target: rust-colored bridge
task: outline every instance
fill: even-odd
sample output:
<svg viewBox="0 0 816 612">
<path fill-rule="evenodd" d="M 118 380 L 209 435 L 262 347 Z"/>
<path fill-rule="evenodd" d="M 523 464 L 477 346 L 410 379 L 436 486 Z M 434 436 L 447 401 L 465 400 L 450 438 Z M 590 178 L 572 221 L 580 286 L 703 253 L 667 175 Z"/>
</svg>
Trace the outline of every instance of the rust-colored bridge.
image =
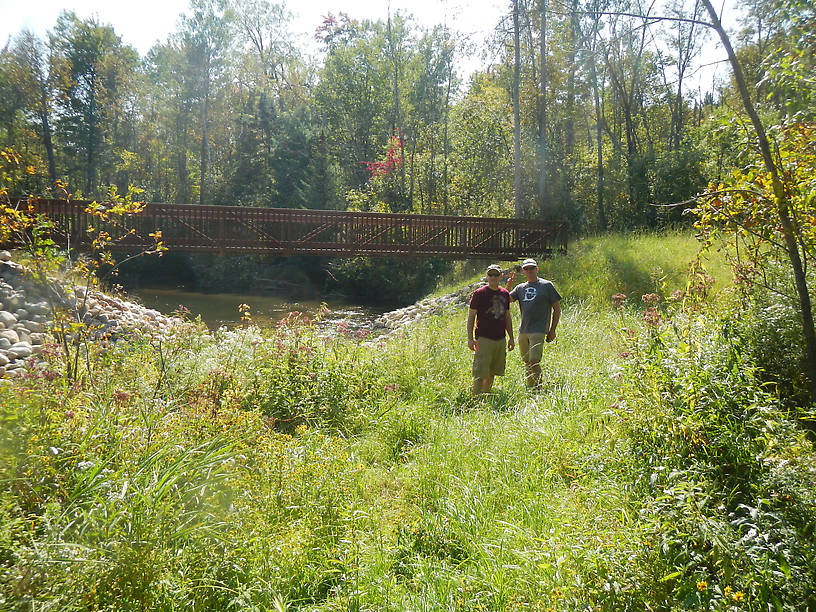
<svg viewBox="0 0 816 612">
<path fill-rule="evenodd" d="M 360 255 L 377 256 L 442 256 L 461 259 L 475 257 L 514 259 L 531 255 L 550 255 L 556 252 L 567 252 L 567 223 L 515 219 L 311 210 L 165 204 L 147 203 L 143 212 L 125 218 L 115 231 L 87 211 L 88 201 L 36 199 L 15 201 L 17 205 L 32 206 L 33 211 L 43 213 L 55 222 L 58 241 L 80 249 L 89 245 L 88 227 L 93 226 L 115 236 L 132 229 L 133 233 L 111 246 L 123 250 L 135 250 L 151 246 L 150 233 L 160 228 L 165 247 L 174 251 L 293 255 L 305 254 L 344 257 Z"/>
</svg>

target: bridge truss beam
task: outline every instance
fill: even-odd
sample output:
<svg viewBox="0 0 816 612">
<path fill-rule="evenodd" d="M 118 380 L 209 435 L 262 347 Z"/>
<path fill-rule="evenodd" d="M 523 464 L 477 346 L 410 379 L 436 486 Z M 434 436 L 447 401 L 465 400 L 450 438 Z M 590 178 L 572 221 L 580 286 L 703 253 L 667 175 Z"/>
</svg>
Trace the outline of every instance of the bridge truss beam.
<svg viewBox="0 0 816 612">
<path fill-rule="evenodd" d="M 140 214 L 124 218 L 120 227 L 112 227 L 85 211 L 89 202 L 42 199 L 16 201 L 11 204 L 31 206 L 33 211 L 45 214 L 55 222 L 55 239 L 77 249 L 87 248 L 89 244 L 87 229 L 91 226 L 115 236 L 134 231 L 111 247 L 128 252 L 148 247 L 152 244 L 148 234 L 159 228 L 165 246 L 172 251 L 292 255 L 318 255 L 334 257 L 370 256 L 445 257 L 456 259 L 485 258 L 512 260 L 535 254 L 547 256 L 567 250 L 567 223 L 480 217 L 452 217 L 448 216 L 314 210 L 185 205 L 150 203 Z"/>
</svg>

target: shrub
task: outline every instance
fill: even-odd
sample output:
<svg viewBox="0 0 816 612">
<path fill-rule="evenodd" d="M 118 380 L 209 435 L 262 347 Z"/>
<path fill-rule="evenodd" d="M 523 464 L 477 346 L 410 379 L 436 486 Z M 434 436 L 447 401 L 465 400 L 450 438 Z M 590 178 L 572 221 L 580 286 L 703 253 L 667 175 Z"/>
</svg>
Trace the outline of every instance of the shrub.
<svg viewBox="0 0 816 612">
<path fill-rule="evenodd" d="M 659 601 L 676 601 L 685 606 L 708 606 L 723 610 L 744 599 L 753 606 L 780 609 L 809 609 L 816 604 L 811 588 L 816 581 L 816 546 L 812 537 L 816 523 L 816 498 L 812 486 L 816 472 L 812 446 L 770 386 L 764 383 L 730 320 L 713 320 L 700 316 L 677 315 L 634 343 L 627 397 L 621 405 L 639 467 L 633 485 L 650 548 L 639 555 L 643 576 L 651 575 L 649 589 Z"/>
</svg>

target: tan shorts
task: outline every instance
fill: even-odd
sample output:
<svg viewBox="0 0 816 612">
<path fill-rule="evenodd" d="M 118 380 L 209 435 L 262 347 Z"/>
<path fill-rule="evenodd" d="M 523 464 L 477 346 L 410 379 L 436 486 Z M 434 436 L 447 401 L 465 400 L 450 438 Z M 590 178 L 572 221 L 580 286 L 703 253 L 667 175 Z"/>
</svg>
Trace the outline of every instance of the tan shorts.
<svg viewBox="0 0 816 612">
<path fill-rule="evenodd" d="M 538 363 L 542 360 L 543 354 L 543 348 L 547 334 L 539 333 L 533 333 L 531 334 L 518 334 L 518 346 L 522 360 L 526 363 Z"/>
<path fill-rule="evenodd" d="M 477 339 L 478 348 L 474 355 L 473 366 L 473 377 L 483 379 L 491 374 L 501 376 L 505 374 L 506 358 L 506 339 L 495 340 L 482 337 Z"/>
</svg>

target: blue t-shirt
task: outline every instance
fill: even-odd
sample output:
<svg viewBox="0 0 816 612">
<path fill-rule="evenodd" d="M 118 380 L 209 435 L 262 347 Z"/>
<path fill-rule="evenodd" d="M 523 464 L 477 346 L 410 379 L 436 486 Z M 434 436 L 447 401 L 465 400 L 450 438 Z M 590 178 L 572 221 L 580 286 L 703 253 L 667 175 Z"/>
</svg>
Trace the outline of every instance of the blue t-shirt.
<svg viewBox="0 0 816 612">
<path fill-rule="evenodd" d="M 522 334 L 549 333 L 552 305 L 562 299 L 552 283 L 546 280 L 539 278 L 535 283 L 526 282 L 518 285 L 511 291 L 510 295 L 519 302 L 521 313 L 521 322 L 518 333 Z"/>
</svg>

